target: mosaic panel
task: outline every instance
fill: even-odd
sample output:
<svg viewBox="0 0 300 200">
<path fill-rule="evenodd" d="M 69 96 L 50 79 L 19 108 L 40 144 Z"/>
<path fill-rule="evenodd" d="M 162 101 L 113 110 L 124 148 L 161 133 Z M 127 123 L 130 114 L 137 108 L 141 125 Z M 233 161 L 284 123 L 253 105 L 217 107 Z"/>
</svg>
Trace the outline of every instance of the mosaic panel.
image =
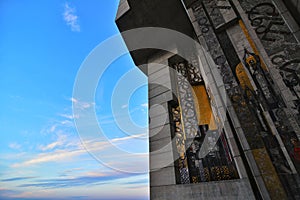
<svg viewBox="0 0 300 200">
<path fill-rule="evenodd" d="M 279 133 L 284 140 L 285 147 L 291 145 L 291 139 L 298 140 L 291 131 L 289 123 L 286 122 L 287 117 L 284 111 L 284 103 L 275 88 L 274 83 L 264 65 L 261 61 L 260 56 L 248 49 L 244 49 L 244 58 L 240 60 L 226 32 L 226 28 L 233 26 L 239 26 L 243 29 L 241 20 L 235 21 L 233 20 L 239 17 L 231 1 L 228 10 L 232 9 L 236 15 L 231 14 L 233 21 L 228 22 L 225 16 L 223 8 L 218 9 L 219 0 L 203 0 L 193 4 L 192 8 L 205 42 L 209 52 L 218 66 L 219 64 L 219 71 L 223 78 L 226 90 L 238 117 L 247 140 L 251 149 L 264 149 L 264 153 L 269 158 L 266 160 L 256 158 L 256 163 L 260 166 L 264 165 L 268 159 L 276 170 L 270 170 L 268 176 L 263 174 L 263 178 L 279 185 L 282 180 L 282 175 L 278 178 L 277 173 L 290 174 L 291 170 L 274 135 L 272 133 L 265 119 L 264 112 L 270 112 L 271 117 L 274 122 L 277 129 L 281 126 L 290 130 Z M 286 25 L 279 20 L 280 16 L 267 4 L 263 4 L 248 10 L 249 19 L 255 28 L 256 33 L 264 40 L 266 45 L 280 39 L 292 43 L 296 41 L 292 34 L 285 32 Z M 277 194 L 268 183 L 266 186 L 273 196 Z M 292 85 L 296 85 L 296 80 L 289 80 L 285 83 Z M 292 184 L 294 181 L 287 180 L 284 187 L 288 184 Z M 276 46 L 269 47 L 269 51 L 272 52 Z M 244 31 L 244 38 L 251 39 Z M 294 148 L 287 148 L 291 154 Z M 273 28 L 280 25 L 280 28 Z M 279 57 L 277 61 L 281 61 Z M 248 76 L 248 80 L 244 77 Z"/>
</svg>

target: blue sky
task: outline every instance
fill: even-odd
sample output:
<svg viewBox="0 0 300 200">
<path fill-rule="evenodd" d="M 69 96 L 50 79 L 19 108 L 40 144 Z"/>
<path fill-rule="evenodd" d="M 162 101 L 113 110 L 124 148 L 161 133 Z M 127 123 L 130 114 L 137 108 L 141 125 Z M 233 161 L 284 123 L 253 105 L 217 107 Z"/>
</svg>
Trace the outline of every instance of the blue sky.
<svg viewBox="0 0 300 200">
<path fill-rule="evenodd" d="M 72 1 L 52 0 L 43 1 L 33 0 L 24 1 L 20 0 L 1 0 L 0 5 L 0 86 L 1 90 L 0 109 L 0 199 L 148 199 L 148 173 L 136 174 L 117 171 L 96 160 L 86 151 L 79 138 L 74 123 L 74 116 L 72 112 L 72 103 L 79 103 L 84 107 L 95 105 L 98 120 L 105 134 L 113 144 L 126 151 L 132 152 L 132 158 L 124 157 L 110 152 L 110 148 L 106 141 L 94 144 L 94 148 L 107 154 L 114 166 L 132 164 L 138 161 L 143 161 L 144 165 L 137 165 L 135 170 L 139 171 L 138 167 L 148 166 L 146 153 L 148 149 L 147 140 L 136 139 L 131 135 L 122 131 L 114 121 L 111 108 L 111 100 L 112 92 L 120 78 L 134 68 L 133 62 L 128 55 L 122 57 L 111 64 L 99 81 L 95 97 L 95 102 L 80 102 L 72 97 L 73 87 L 78 71 L 83 61 L 96 46 L 114 34 L 119 33 L 114 21 L 119 0 L 76 0 Z M 143 127 L 147 127 L 147 87 L 143 86 L 134 92 L 127 104 L 122 104 L 120 109 L 128 109 L 130 116 L 135 123 Z M 139 79 L 147 82 L 146 78 L 142 73 L 138 73 Z M 140 155 L 135 157 L 135 152 Z M 148 133 L 139 133 L 143 135 Z"/>
</svg>

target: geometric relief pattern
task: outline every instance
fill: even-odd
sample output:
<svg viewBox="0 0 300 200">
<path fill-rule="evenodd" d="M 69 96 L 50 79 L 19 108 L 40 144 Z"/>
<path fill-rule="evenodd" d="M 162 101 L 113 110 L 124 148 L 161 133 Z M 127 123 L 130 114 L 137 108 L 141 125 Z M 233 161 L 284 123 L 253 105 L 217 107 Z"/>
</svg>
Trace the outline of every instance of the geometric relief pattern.
<svg viewBox="0 0 300 200">
<path fill-rule="evenodd" d="M 193 92 L 191 85 L 199 85 L 204 83 L 197 68 L 186 62 L 179 62 L 171 65 L 178 72 L 177 83 L 179 105 L 176 109 L 172 107 L 173 121 L 179 119 L 179 112 L 182 124 L 176 122 L 175 132 L 177 151 L 181 157 L 177 160 L 178 166 L 178 172 L 180 175 L 180 184 L 202 182 L 234 179 L 238 177 L 238 175 L 225 137 L 222 132 L 220 138 L 217 130 L 214 131 L 208 130 L 208 125 L 198 125 L 198 123 L 195 106 Z M 207 145 L 206 149 L 209 149 L 208 154 L 203 157 L 200 153 L 200 149 L 203 143 L 205 136 L 206 138 L 205 145 Z M 183 147 L 187 148 L 185 152 L 181 151 Z"/>
<path fill-rule="evenodd" d="M 178 90 L 179 104 L 181 108 L 182 118 L 184 129 L 185 134 L 187 138 L 195 138 L 197 134 L 199 134 L 197 117 L 196 116 L 196 112 L 194 103 L 193 96 L 189 79 L 191 80 L 192 77 L 200 77 L 200 75 L 194 75 L 189 72 L 193 72 L 186 66 L 190 66 L 183 62 L 174 65 L 175 70 L 178 72 L 177 79 Z"/>
<path fill-rule="evenodd" d="M 181 183 L 183 184 L 188 183 L 192 183 L 196 182 L 195 178 L 195 174 L 197 174 L 197 168 L 192 164 L 195 157 L 188 151 L 185 151 L 193 144 L 193 140 L 196 136 L 200 137 L 200 132 L 198 127 L 198 123 L 196 115 L 195 104 L 194 106 L 193 96 L 189 80 L 190 80 L 194 77 L 200 78 L 200 74 L 191 75 L 192 70 L 188 69 L 189 65 L 185 62 L 181 62 L 173 65 L 173 68 L 178 71 L 177 80 L 177 87 L 178 93 L 177 91 L 178 100 L 181 116 L 182 128 L 182 132 L 184 140 L 185 146 L 184 152 L 179 152 L 181 156 L 182 154 L 186 155 L 186 160 L 183 161 L 181 158 L 178 160 L 178 164 L 180 176 Z M 188 167 L 181 169 L 184 161 Z M 177 147 L 177 149 L 182 147 Z M 186 178 L 189 177 L 189 180 Z"/>
<path fill-rule="evenodd" d="M 180 183 L 184 184 L 189 183 L 190 183 L 189 178 L 187 162 L 187 159 L 185 149 L 185 136 L 183 132 L 182 122 L 181 117 L 181 111 L 179 106 L 173 106 L 171 109 L 172 113 L 172 117 L 174 125 L 175 131 L 175 137 L 177 152 L 179 155 L 178 163 L 178 167 L 180 178 Z"/>
</svg>

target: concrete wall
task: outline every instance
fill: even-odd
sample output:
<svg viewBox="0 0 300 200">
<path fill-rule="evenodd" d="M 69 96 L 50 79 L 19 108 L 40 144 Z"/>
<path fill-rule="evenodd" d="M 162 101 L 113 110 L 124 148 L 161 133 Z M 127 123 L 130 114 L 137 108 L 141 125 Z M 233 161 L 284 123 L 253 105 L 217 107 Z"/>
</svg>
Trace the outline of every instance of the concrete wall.
<svg viewBox="0 0 300 200">
<path fill-rule="evenodd" d="M 226 199 L 230 200 L 237 199 L 250 200 L 255 199 L 251 190 L 249 190 L 250 186 L 248 181 L 243 179 L 238 179 L 240 180 L 211 182 L 195 184 L 183 185 L 172 185 L 156 187 L 151 187 L 151 193 L 150 200 L 173 200 L 177 199 L 184 200 L 200 200 L 198 199 L 213 200 Z"/>
<path fill-rule="evenodd" d="M 172 185 L 176 184 L 176 180 L 172 146 L 171 127 L 169 116 L 168 102 L 173 100 L 172 88 L 171 81 L 170 70 L 168 66 L 168 58 L 173 55 L 166 53 L 168 54 L 161 54 L 154 56 L 149 62 L 148 67 L 149 96 L 149 106 L 150 110 L 149 113 L 150 117 L 149 130 L 150 139 L 149 137 L 150 155 L 150 186 Z"/>
</svg>

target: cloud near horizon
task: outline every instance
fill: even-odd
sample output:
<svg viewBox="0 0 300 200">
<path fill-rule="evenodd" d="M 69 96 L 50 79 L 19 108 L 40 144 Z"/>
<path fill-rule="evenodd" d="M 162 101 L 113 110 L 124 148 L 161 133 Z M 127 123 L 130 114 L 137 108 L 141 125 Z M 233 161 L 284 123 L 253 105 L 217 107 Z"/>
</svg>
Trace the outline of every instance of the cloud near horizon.
<svg viewBox="0 0 300 200">
<path fill-rule="evenodd" d="M 4 179 L 0 180 L 2 182 L 7 182 L 18 181 L 30 179 L 37 178 L 35 177 L 16 177 L 12 178 Z"/>
<path fill-rule="evenodd" d="M 69 178 L 46 179 L 42 180 L 37 180 L 33 183 L 22 184 L 17 187 L 29 187 L 50 188 L 64 188 L 68 187 L 81 186 L 95 184 L 99 185 L 100 184 L 108 184 L 109 182 L 118 180 L 123 178 L 127 178 L 135 175 L 123 173 L 109 173 L 105 174 L 101 173 L 98 174 L 94 173 L 94 174 Z"/>
<path fill-rule="evenodd" d="M 68 141 L 64 135 L 58 137 L 57 140 L 45 146 L 41 146 L 38 148 L 42 151 L 50 150 L 50 152 L 46 152 L 40 153 L 36 155 L 32 158 L 18 163 L 14 163 L 11 167 L 15 168 L 22 167 L 26 167 L 38 164 L 50 162 L 64 162 L 69 161 L 84 154 L 88 154 L 86 148 L 91 151 L 96 151 L 109 150 L 112 146 L 112 144 L 123 142 L 127 142 L 130 140 L 139 138 L 145 136 L 145 134 L 138 135 L 132 135 L 124 137 L 111 139 L 110 141 L 106 140 L 102 141 L 93 141 L 85 142 L 85 148 L 79 140 L 77 141 L 71 140 L 73 141 Z M 55 147 L 67 147 L 63 149 L 60 148 L 55 149 Z"/>
</svg>

